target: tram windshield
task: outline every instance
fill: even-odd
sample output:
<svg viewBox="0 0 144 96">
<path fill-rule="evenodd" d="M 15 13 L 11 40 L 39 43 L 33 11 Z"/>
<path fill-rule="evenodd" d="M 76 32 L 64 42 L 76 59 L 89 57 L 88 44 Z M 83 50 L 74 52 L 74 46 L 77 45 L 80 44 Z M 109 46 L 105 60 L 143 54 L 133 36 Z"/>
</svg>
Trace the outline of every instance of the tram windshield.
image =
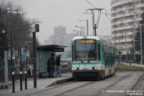
<svg viewBox="0 0 144 96">
<path fill-rule="evenodd" d="M 76 42 L 75 40 L 74 49 L 74 56 L 73 54 L 74 58 L 72 58 L 76 61 L 85 61 L 96 60 L 97 58 L 97 48 L 96 41 L 94 40 L 77 40 Z"/>
</svg>

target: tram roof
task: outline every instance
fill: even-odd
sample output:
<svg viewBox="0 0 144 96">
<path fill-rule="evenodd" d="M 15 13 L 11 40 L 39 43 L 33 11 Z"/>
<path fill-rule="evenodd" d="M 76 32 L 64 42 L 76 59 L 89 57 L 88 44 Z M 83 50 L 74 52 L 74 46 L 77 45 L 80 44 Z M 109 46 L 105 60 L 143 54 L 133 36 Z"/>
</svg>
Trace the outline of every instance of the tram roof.
<svg viewBox="0 0 144 96">
<path fill-rule="evenodd" d="M 100 37 L 96 36 L 77 36 L 72 39 L 73 41 L 79 39 L 90 39 L 101 40 Z"/>
</svg>

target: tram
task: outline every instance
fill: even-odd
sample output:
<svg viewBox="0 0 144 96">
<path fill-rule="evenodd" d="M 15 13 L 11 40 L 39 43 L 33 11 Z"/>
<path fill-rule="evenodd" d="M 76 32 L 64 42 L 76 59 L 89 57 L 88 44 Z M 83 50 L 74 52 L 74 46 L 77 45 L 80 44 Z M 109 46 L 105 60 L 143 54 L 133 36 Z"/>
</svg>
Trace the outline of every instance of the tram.
<svg viewBox="0 0 144 96">
<path fill-rule="evenodd" d="M 77 36 L 75 37 L 74 37 L 71 44 L 72 52 L 72 74 L 73 78 L 77 79 L 82 78 L 98 78 L 103 79 L 108 76 L 113 75 L 115 73 L 115 69 L 116 67 L 114 57 L 115 57 L 114 52 L 115 54 L 115 49 L 113 45 L 114 44 L 108 43 L 102 40 L 97 36 Z"/>
</svg>

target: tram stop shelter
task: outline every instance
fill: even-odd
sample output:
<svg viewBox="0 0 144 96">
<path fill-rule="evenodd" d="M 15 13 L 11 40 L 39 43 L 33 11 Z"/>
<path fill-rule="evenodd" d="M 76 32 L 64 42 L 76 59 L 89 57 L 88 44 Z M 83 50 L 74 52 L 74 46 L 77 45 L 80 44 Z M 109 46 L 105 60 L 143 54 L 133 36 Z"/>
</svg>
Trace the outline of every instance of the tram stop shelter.
<svg viewBox="0 0 144 96">
<path fill-rule="evenodd" d="M 37 75 L 41 78 L 48 77 L 47 66 L 47 62 L 52 53 L 56 54 L 54 53 L 57 52 L 64 52 L 64 48 L 67 46 L 55 45 L 40 45 L 42 46 L 38 46 L 37 49 L 37 60 L 36 58 L 37 66 Z"/>
</svg>

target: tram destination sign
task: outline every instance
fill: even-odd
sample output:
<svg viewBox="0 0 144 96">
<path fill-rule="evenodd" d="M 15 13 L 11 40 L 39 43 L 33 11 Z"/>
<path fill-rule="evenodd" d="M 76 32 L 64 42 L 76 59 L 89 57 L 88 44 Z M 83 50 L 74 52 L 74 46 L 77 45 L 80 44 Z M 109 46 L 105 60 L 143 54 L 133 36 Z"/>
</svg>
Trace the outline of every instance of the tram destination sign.
<svg viewBox="0 0 144 96">
<path fill-rule="evenodd" d="M 96 41 L 94 40 L 77 40 L 77 43 L 96 43 Z"/>
</svg>

